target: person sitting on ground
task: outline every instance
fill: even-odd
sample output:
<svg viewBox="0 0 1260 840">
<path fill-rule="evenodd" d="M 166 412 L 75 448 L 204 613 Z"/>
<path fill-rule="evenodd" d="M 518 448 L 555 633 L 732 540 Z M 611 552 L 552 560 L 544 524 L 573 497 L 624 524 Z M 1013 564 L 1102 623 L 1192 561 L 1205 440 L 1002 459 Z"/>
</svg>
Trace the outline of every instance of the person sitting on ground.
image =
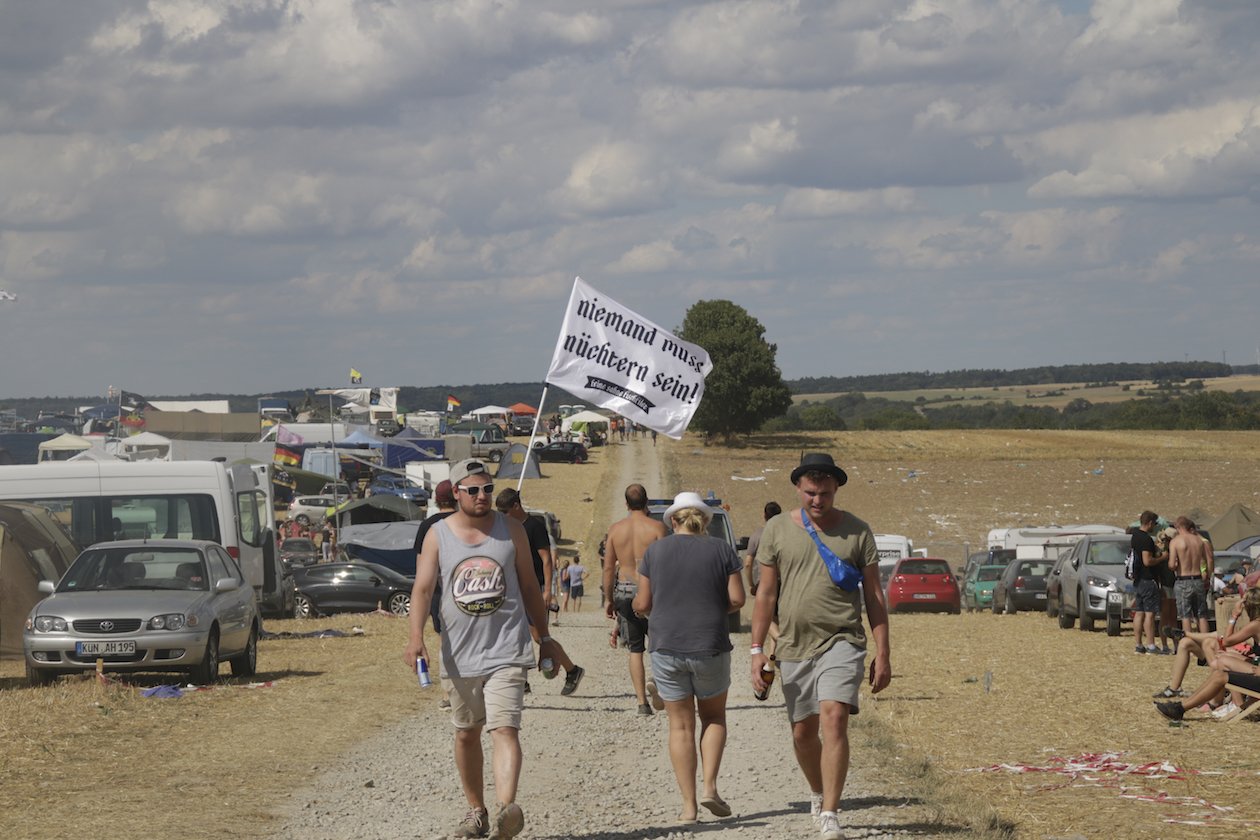
<svg viewBox="0 0 1260 840">
<path fill-rule="evenodd" d="M 1185 635 L 1179 642 L 1169 684 L 1166 688 L 1154 695 L 1157 699 L 1167 699 L 1187 696 L 1181 686 L 1192 655 L 1197 657 L 1200 665 L 1214 664 L 1218 657 L 1232 657 L 1244 663 L 1247 658 L 1233 647 L 1251 642 L 1253 652 L 1260 646 L 1260 589 L 1252 589 L 1235 608 L 1228 629 L 1222 628 L 1227 635 L 1220 636 L 1209 633 L 1193 633 Z M 1240 626 L 1238 622 L 1244 611 L 1249 620 Z"/>
<path fill-rule="evenodd" d="M 1177 721 L 1187 711 L 1220 698 L 1228 680 L 1247 688 L 1248 683 L 1235 681 L 1233 676 L 1253 674 L 1260 651 L 1260 587 L 1247 591 L 1241 605 L 1250 620 L 1228 636 L 1193 634 L 1184 638 L 1179 646 L 1178 660 L 1174 667 L 1173 684 L 1155 696 L 1159 698 L 1171 698 L 1184 696 L 1180 683 L 1187 665 L 1189 654 L 1181 655 L 1182 645 L 1202 652 L 1210 663 L 1213 670 L 1204 686 L 1180 704 L 1178 713 L 1172 701 L 1156 702 L 1157 709 L 1166 716 Z M 1242 705 L 1236 700 L 1232 703 L 1223 703 L 1213 714 L 1225 718 Z M 1247 656 L 1231 646 L 1251 641 L 1252 646 Z M 1237 615 L 1230 620 L 1237 627 Z"/>
</svg>

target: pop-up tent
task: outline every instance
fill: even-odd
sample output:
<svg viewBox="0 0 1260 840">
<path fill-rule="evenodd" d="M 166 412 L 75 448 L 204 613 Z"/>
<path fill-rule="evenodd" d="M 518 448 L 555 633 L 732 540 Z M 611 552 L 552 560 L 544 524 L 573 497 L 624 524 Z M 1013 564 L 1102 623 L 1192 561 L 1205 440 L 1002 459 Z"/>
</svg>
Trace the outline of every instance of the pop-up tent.
<svg viewBox="0 0 1260 840">
<path fill-rule="evenodd" d="M 65 433 L 43 442 L 38 445 L 38 462 L 68 460 L 75 455 L 92 447 L 93 442 L 81 436 L 69 433 Z"/>
<path fill-rule="evenodd" d="M 1218 549 L 1223 549 L 1246 537 L 1260 534 L 1260 514 L 1240 503 L 1235 503 L 1219 518 L 1208 526 L 1206 526 L 1214 547 Z"/>
<path fill-rule="evenodd" d="M 538 413 L 536 408 L 522 402 L 518 402 L 507 408 L 514 416 L 533 416 Z"/>
<path fill-rule="evenodd" d="M 581 431 L 606 431 L 608 427 L 608 417 L 593 411 L 582 411 L 564 418 L 562 422 L 562 431 L 567 432 L 573 429 Z"/>
<path fill-rule="evenodd" d="M 524 478 L 544 478 L 540 471 L 539 462 L 536 456 L 529 458 L 526 465 L 527 446 L 520 443 L 513 443 L 504 454 L 495 476 L 497 478 L 521 478 L 524 471 Z"/>
<path fill-rule="evenodd" d="M 57 581 L 77 555 L 78 549 L 62 527 L 43 506 L 19 502 L 0 502 L 0 658 L 21 657 L 23 647 L 23 625 L 32 607 L 44 597 L 36 589 L 41 580 Z"/>
</svg>

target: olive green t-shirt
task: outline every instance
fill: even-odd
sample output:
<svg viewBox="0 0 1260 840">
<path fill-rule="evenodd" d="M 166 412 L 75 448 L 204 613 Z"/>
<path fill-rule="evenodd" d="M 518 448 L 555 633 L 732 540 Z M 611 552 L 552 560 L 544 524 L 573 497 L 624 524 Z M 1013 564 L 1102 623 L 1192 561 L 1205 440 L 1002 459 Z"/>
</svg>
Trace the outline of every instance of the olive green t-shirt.
<svg viewBox="0 0 1260 840">
<path fill-rule="evenodd" d="M 845 591 L 834 584 L 813 540 L 796 519 L 799 509 L 774 516 L 764 528 L 756 559 L 761 564 L 777 567 L 779 579 L 778 616 L 780 636 L 776 650 L 776 659 L 793 662 L 807 660 L 827 651 L 838 641 L 847 641 L 860 648 L 866 648 L 866 636 L 862 620 L 861 590 Z M 867 524 L 846 511 L 837 525 L 827 531 L 815 526 L 821 540 L 839 556 L 859 568 L 878 562 L 873 534 Z"/>
</svg>

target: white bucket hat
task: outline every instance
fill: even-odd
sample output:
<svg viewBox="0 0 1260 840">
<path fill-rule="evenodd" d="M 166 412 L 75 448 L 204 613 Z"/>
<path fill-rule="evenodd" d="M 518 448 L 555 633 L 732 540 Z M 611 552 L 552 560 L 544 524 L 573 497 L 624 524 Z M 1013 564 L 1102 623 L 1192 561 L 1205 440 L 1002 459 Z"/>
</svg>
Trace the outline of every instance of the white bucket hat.
<svg viewBox="0 0 1260 840">
<path fill-rule="evenodd" d="M 664 519 L 670 519 L 679 511 L 690 508 L 698 510 L 702 515 L 707 523 L 713 516 L 711 506 L 706 503 L 699 494 L 693 491 L 686 491 L 676 495 L 673 503 L 665 510 Z"/>
</svg>

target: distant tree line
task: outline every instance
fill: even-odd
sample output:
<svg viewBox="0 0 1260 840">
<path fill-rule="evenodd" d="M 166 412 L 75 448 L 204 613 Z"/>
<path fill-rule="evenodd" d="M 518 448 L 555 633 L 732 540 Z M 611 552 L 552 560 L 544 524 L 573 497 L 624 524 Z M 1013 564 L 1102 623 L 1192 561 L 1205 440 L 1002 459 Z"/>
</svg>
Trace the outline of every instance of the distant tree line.
<svg viewBox="0 0 1260 840">
<path fill-rule="evenodd" d="M 918 403 L 850 393 L 819 402 L 805 402 L 763 425 L 764 431 L 833 430 L 912 430 L 1006 428 L 1122 430 L 1260 430 L 1260 393 L 1239 391 L 1231 393 L 1195 389 L 1180 393 L 1161 393 L 1125 401 L 1096 404 L 1079 397 L 1060 409 L 1049 406 L 1016 405 L 1007 400 L 1001 403 L 960 401 L 939 407 L 928 407 Z"/>
<path fill-rule="evenodd" d="M 914 390 L 926 389 L 1000 387 L 1076 383 L 1097 383 L 1138 380 L 1149 380 L 1157 382 L 1175 382 L 1189 379 L 1225 377 L 1241 369 L 1220 363 L 1199 361 L 1181 362 L 1111 363 L 1037 367 L 1013 370 L 985 369 L 969 369 L 940 372 L 907 372 L 845 377 L 810 377 L 790 380 L 786 383 L 794 394 Z"/>
</svg>

